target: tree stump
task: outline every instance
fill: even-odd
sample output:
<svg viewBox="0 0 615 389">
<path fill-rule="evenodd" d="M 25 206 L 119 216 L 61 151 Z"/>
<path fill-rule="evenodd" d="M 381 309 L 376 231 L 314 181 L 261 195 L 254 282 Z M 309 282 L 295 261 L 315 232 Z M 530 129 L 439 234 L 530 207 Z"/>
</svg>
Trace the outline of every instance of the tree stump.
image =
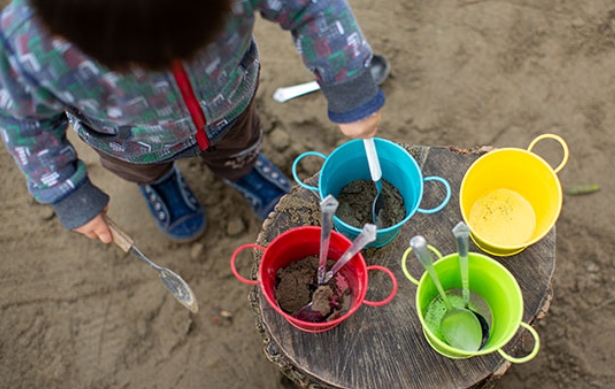
<svg viewBox="0 0 615 389">
<path fill-rule="evenodd" d="M 417 213 L 403 226 L 398 236 L 389 244 L 381 248 L 362 250 L 368 266 L 376 264 L 388 267 L 397 277 L 399 288 L 396 297 L 387 305 L 380 307 L 361 306 L 354 315 L 334 329 L 320 334 L 305 333 L 294 328 L 268 305 L 258 286 L 252 287 L 249 297 L 256 319 L 257 327 L 263 338 L 266 357 L 296 385 L 313 389 L 328 388 L 363 389 L 423 389 L 492 388 L 511 365 L 497 353 L 466 359 L 449 359 L 435 352 L 424 337 L 415 307 L 415 294 L 417 287 L 405 277 L 401 268 L 401 258 L 412 236 L 421 234 L 444 255 L 456 252 L 456 245 L 451 230 L 462 219 L 459 208 L 459 188 L 466 170 L 481 155 L 492 149 L 488 147 L 469 150 L 454 148 L 403 145 L 415 158 L 424 176 L 437 175 L 448 180 L 452 191 L 450 203 L 441 211 L 430 215 Z M 552 296 L 552 281 L 555 265 L 555 226 L 545 238 L 516 255 L 509 257 L 492 257 L 501 263 L 516 277 L 524 296 L 524 310 L 523 321 L 529 324 L 543 317 L 548 310 Z M 264 224 L 256 243 L 265 247 L 280 234 L 295 227 L 307 225 L 320 225 L 319 194 L 296 185 L 291 194 L 283 198 Z M 387 276 L 378 271 L 369 274 L 369 287 L 366 298 L 373 301 L 383 300 L 390 293 L 391 283 Z M 516 335 L 503 350 L 513 356 L 526 356 L 534 345 L 530 334 L 520 328 Z M 442 185 L 428 183 L 425 187 L 421 208 L 430 208 L 438 204 L 445 194 Z M 408 260 L 408 270 L 418 279 L 424 271 L 419 262 Z M 263 251 L 255 250 L 251 277 L 255 280 Z M 309 185 L 318 186 L 318 174 L 306 180 Z M 470 251 L 481 252 L 471 241 Z"/>
</svg>

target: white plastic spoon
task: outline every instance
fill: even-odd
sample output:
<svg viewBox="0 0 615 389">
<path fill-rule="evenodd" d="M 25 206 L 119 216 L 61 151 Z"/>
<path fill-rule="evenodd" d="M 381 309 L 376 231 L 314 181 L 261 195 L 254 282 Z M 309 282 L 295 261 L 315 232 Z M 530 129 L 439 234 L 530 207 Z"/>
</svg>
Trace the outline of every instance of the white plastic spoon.
<svg viewBox="0 0 615 389">
<path fill-rule="evenodd" d="M 335 264 L 330 271 L 326 272 L 325 277 L 322 283 L 319 283 L 319 286 L 325 284 L 330 281 L 337 272 L 346 264 L 362 249 L 368 244 L 372 242 L 376 239 L 376 226 L 372 224 L 366 224 L 363 228 L 361 233 L 357 236 L 350 246 L 342 255 Z M 312 301 L 300 309 L 295 315 L 297 319 L 310 322 L 322 322 L 325 318 L 321 312 L 312 309 L 313 305 L 313 301 Z"/>
<path fill-rule="evenodd" d="M 321 229 L 321 239 L 319 263 L 317 276 L 318 286 L 324 283 L 326 268 L 326 264 L 328 257 L 328 252 L 333 224 L 333 218 L 338 207 L 339 203 L 332 195 L 328 195 L 322 201 L 320 205 L 322 214 Z"/>
<path fill-rule="evenodd" d="M 363 228 L 360 234 L 355 239 L 350 246 L 333 266 L 331 270 L 327 272 L 324 281 L 326 283 L 347 263 L 360 251 L 368 244 L 376 240 L 376 225 L 368 223 Z"/>
<path fill-rule="evenodd" d="M 481 296 L 471 291 L 469 287 L 469 268 L 468 261 L 470 228 L 461 220 L 452 230 L 454 237 L 455 235 L 459 259 L 462 287 L 462 296 L 465 308 L 470 310 L 475 314 L 481 325 L 483 336 L 481 343 L 481 348 L 485 345 L 489 337 L 491 322 L 491 318 L 490 309 L 488 305 Z M 481 306 L 489 312 L 488 319 L 480 313 L 475 310 L 471 309 L 470 304 L 471 300 L 474 304 Z"/>
<path fill-rule="evenodd" d="M 440 324 L 440 329 L 445 341 L 450 345 L 456 348 L 467 351 L 478 351 L 481 345 L 483 334 L 480 323 L 475 314 L 471 310 L 460 308 L 454 308 L 451 304 L 444 290 L 433 265 L 430 253 L 427 248 L 427 243 L 423 236 L 417 235 L 411 239 L 410 244 L 416 256 L 428 273 L 435 285 L 445 306 L 447 311 Z"/>
<path fill-rule="evenodd" d="M 315 81 L 312 81 L 292 86 L 278 88 L 274 93 L 273 98 L 278 102 L 282 103 L 303 95 L 314 92 L 320 89 L 319 84 Z M 379 86 L 388 78 L 391 69 L 388 60 L 383 56 L 378 54 L 374 54 L 370 66 L 370 70 L 374 79 Z"/>
<path fill-rule="evenodd" d="M 374 138 L 368 138 L 363 140 L 368 162 L 371 177 L 376 189 L 376 194 L 371 206 L 372 218 L 372 222 L 379 228 L 383 227 L 380 215 L 384 206 L 384 198 L 382 195 L 382 189 L 383 185 L 381 180 L 382 176 L 382 172 L 375 145 Z"/>
</svg>

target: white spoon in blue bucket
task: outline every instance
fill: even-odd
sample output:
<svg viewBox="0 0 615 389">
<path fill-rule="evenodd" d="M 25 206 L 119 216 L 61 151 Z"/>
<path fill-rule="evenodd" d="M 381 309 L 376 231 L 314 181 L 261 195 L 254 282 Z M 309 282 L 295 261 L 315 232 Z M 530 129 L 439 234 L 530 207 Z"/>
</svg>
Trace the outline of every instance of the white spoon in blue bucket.
<svg viewBox="0 0 615 389">
<path fill-rule="evenodd" d="M 373 223 L 379 228 L 383 228 L 381 214 L 384 207 L 384 197 L 382 194 L 383 183 L 382 185 L 382 172 L 376 149 L 374 138 L 363 139 L 365 149 L 370 173 L 371 177 L 376 189 L 376 194 L 371 206 L 372 219 Z"/>
</svg>

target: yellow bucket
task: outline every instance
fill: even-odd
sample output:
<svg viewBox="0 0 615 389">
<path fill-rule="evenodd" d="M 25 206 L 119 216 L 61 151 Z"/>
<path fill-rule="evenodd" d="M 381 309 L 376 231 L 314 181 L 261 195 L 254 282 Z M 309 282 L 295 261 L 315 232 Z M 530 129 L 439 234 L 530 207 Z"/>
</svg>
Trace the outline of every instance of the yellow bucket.
<svg viewBox="0 0 615 389">
<path fill-rule="evenodd" d="M 560 136 L 553 134 L 543 134 L 533 140 L 527 150 L 515 148 L 505 148 L 492 151 L 477 159 L 466 172 L 460 187 L 460 208 L 464 222 L 470 227 L 472 240 L 482 251 L 495 256 L 509 256 L 517 254 L 526 248 L 542 239 L 556 223 L 561 210 L 563 199 L 562 190 L 557 174 L 566 164 L 569 154 L 568 146 Z M 532 151 L 537 142 L 543 139 L 553 139 L 560 143 L 564 152 L 562 162 L 554 169 L 542 158 Z"/>
</svg>

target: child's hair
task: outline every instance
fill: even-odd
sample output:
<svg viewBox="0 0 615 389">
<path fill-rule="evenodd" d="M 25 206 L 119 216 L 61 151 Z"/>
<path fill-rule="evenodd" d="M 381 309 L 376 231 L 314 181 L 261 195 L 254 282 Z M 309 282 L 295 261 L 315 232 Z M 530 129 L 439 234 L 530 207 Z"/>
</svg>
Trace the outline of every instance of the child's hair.
<svg viewBox="0 0 615 389">
<path fill-rule="evenodd" d="M 169 68 L 173 60 L 187 60 L 194 56 L 198 50 L 210 43 L 222 29 L 231 10 L 232 0 L 29 0 L 39 20 L 50 33 L 73 43 L 89 56 L 112 69 L 118 71 L 127 70 L 134 65 L 151 70 L 163 70 Z"/>
</svg>

